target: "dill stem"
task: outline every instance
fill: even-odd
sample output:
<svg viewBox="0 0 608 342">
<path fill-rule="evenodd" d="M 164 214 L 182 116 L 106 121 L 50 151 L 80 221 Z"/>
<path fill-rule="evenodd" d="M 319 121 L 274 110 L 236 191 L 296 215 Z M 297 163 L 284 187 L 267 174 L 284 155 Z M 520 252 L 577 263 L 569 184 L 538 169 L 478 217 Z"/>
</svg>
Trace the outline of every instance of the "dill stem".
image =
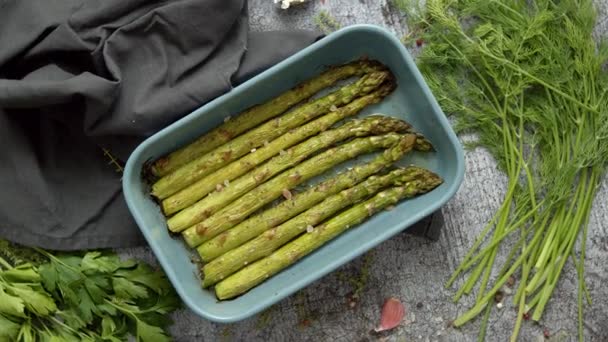
<svg viewBox="0 0 608 342">
<path fill-rule="evenodd" d="M 543 219 L 539 221 L 537 220 L 533 221 L 531 225 L 526 229 L 530 232 L 535 231 L 535 232 L 542 231 L 545 226 L 550 218 L 549 212 L 545 210 L 542 214 Z M 530 254 L 527 258 L 528 266 L 531 268 L 528 270 L 528 274 L 526 278 L 529 278 L 529 275 L 532 269 L 533 261 L 537 259 L 541 249 L 536 248 L 533 253 Z M 514 302 L 517 303 L 523 295 L 525 296 L 526 283 L 520 282 L 520 285 L 517 290 L 514 296 Z"/>
<path fill-rule="evenodd" d="M 503 210 L 501 210 L 500 218 L 494 230 L 493 234 L 492 241 L 499 241 L 500 236 L 504 233 L 511 213 L 511 207 L 515 193 L 515 190 L 518 183 L 518 175 L 521 171 L 523 160 L 523 156 L 514 152 L 516 148 L 513 137 L 514 133 L 508 121 L 507 115 L 508 100 L 505 98 L 502 116 L 503 126 L 503 143 L 505 151 L 508 151 L 506 163 L 508 170 L 509 187 L 503 203 L 504 203 Z M 498 250 L 497 242 L 491 249 L 490 254 L 485 256 L 483 261 L 473 273 L 466 286 L 464 292 L 468 295 L 478 280 L 482 270 L 485 267 L 479 288 L 477 298 L 477 302 L 483 298 L 484 292 L 488 283 Z M 511 255 L 508 259 L 512 259 Z"/>
<path fill-rule="evenodd" d="M 538 305 L 535 309 L 532 318 L 535 321 L 539 321 L 542 315 L 544 308 L 550 297 L 556 285 L 562 270 L 567 258 L 561 258 L 561 259 L 557 268 L 553 273 L 551 279 L 548 280 L 545 287 L 541 292 L 542 294 Z M 566 249 L 570 249 L 573 245 L 575 240 L 576 234 L 572 234 L 574 238 L 570 239 L 567 244 L 565 244 Z"/>
<path fill-rule="evenodd" d="M 579 341 L 584 341 L 584 329 L 583 322 L 584 318 L 583 311 L 583 287 L 585 287 L 584 272 L 583 266 L 584 260 L 584 254 L 585 242 L 587 234 L 588 227 L 586 224 L 583 230 L 583 240 L 581 244 L 581 260 L 580 267 L 577 267 L 578 277 L 578 285 L 577 302 L 578 308 L 577 312 Z M 591 300 L 587 297 L 588 302 Z"/>
<path fill-rule="evenodd" d="M 480 285 L 479 290 L 477 297 L 477 301 L 482 300 L 484 292 L 488 282 L 495 260 L 498 250 L 498 246 L 493 247 L 488 260 L 484 274 Z M 509 212 L 509 211 L 501 218 L 502 219 L 496 229 L 494 235 L 500 234 L 504 231 Z"/>
<path fill-rule="evenodd" d="M 531 215 L 535 214 L 537 209 L 539 206 L 531 209 L 523 216 L 519 220 L 512 224 L 497 238 L 492 241 L 482 250 L 474 257 L 463 264 L 463 271 L 468 269 L 484 256 L 491 251 L 492 247 L 493 247 L 502 242 L 503 239 L 515 231 L 523 225 L 528 219 Z M 519 245 L 525 237 L 523 235 L 517 245 Z M 529 234 L 529 229 L 526 233 Z"/>
<path fill-rule="evenodd" d="M 549 226 L 549 234 L 545 236 L 545 238 L 542 244 L 543 246 L 541 253 L 535 265 L 535 269 L 538 270 L 543 268 L 548 258 L 551 251 L 551 247 L 553 246 L 553 242 L 556 238 L 556 234 L 558 234 L 559 223 L 562 221 L 564 207 L 563 209 L 563 205 L 557 212 L 553 218 Z"/>
<path fill-rule="evenodd" d="M 523 262 L 522 274 L 519 285 L 518 290 L 522 295 L 519 299 L 518 310 L 517 316 L 513 331 L 510 340 L 512 342 L 516 342 L 520 330 L 525 308 L 526 296 L 524 292 L 520 292 L 519 290 L 525 286 L 529 274 L 531 269 L 531 264 L 529 259 Z M 527 233 L 526 229 L 522 229 L 521 234 L 521 239 L 523 240 L 522 247 L 522 254 L 525 249 L 526 245 L 525 240 L 527 236 L 528 231 Z M 514 301 L 517 302 L 517 300 Z"/>
<path fill-rule="evenodd" d="M 591 189 L 587 191 L 589 197 L 584 209 L 588 212 L 584 215 L 585 219 L 583 225 L 583 235 L 580 247 L 580 262 L 577 264 L 575 260 L 574 260 L 578 273 L 578 292 L 577 296 L 578 306 L 578 325 L 579 341 L 584 341 L 583 312 L 583 292 L 585 292 L 587 296 L 587 301 L 590 306 L 591 304 L 591 299 L 585 283 L 584 274 L 584 265 L 586 245 L 588 230 L 589 211 L 590 212 L 597 187 L 597 182 L 601 176 L 597 168 L 593 168 L 590 178 L 591 178 L 590 183 Z"/>
<path fill-rule="evenodd" d="M 592 305 L 592 301 L 591 296 L 584 280 L 582 283 L 578 285 L 582 287 L 583 294 L 588 305 Z M 574 249 L 571 252 L 570 257 L 571 255 L 571 260 L 575 266 L 577 270 L 577 272 L 584 271 L 584 265 L 579 264 L 579 259 L 578 261 L 575 254 Z M 588 227 L 584 227 L 585 230 Z M 585 234 L 585 231 L 582 232 Z M 580 273 L 578 276 L 580 277 Z"/>
<path fill-rule="evenodd" d="M 562 256 L 558 251 L 565 242 L 560 244 L 560 241 L 568 241 L 569 229 L 562 228 L 571 226 L 570 221 L 575 220 L 575 216 L 580 214 L 580 212 L 573 215 L 573 211 L 576 207 L 577 199 L 583 195 L 582 191 L 584 184 L 579 183 L 569 210 L 564 218 L 565 203 L 562 203 L 557 211 L 558 213 L 554 217 L 550 226 L 551 232 L 553 234 L 552 239 L 545 239 L 544 246 L 535 266 L 537 272 L 526 288 L 526 292 L 530 293 L 535 291 L 539 286 L 545 282 L 549 275 L 558 264 Z M 546 266 L 549 259 L 549 252 L 553 258 L 554 262 Z"/>
<path fill-rule="evenodd" d="M 556 285 L 564 265 L 573 247 L 581 228 L 585 229 L 583 225 L 586 227 L 591 206 L 595 194 L 596 184 L 596 177 L 593 173 L 588 177 L 588 169 L 583 169 L 577 188 L 577 193 L 581 194 L 576 199 L 578 209 L 573 219 L 571 224 L 564 225 L 565 236 L 567 236 L 559 252 L 563 256 L 557 268 L 553 273 L 549 283 L 543 291 L 543 295 L 540 300 L 538 305 L 535 310 L 532 318 L 537 322 L 541 317 L 545 306 Z"/>
<path fill-rule="evenodd" d="M 487 329 L 487 326 L 492 307 L 491 305 L 487 305 L 485 313 L 481 324 L 480 329 L 478 336 L 478 341 L 484 341 Z"/>
<path fill-rule="evenodd" d="M 503 275 L 499 277 L 493 288 L 485 294 L 485 296 L 470 309 L 462 315 L 457 318 L 453 323 L 455 327 L 461 326 L 469 321 L 478 315 L 488 302 L 504 284 L 508 279 L 519 267 L 522 263 L 525 257 L 533 251 L 540 240 L 543 230 L 537 230 L 533 238 L 530 243 L 525 249 L 520 256 Z M 505 264 L 506 267 L 509 264 Z"/>
<path fill-rule="evenodd" d="M 469 294 L 478 280 L 485 268 L 486 270 L 480 289 L 480 298 L 483 293 L 483 289 L 485 286 L 497 252 L 497 247 L 493 247 L 489 255 L 484 255 L 482 262 L 479 263 L 463 287 L 461 287 L 454 297 L 454 301 L 457 301 L 461 298 L 462 294 Z M 499 210 L 499 220 L 494 231 L 492 241 L 496 241 L 497 234 L 501 234 L 509 216 L 511 203 L 517 183 L 512 178 L 508 178 L 511 179 L 507 193 L 503 201 L 503 204 Z M 494 242 L 494 246 L 496 246 L 498 242 Z"/>
<path fill-rule="evenodd" d="M 460 299 L 463 294 L 469 294 L 474 286 L 476 281 L 483 270 L 488 260 L 487 255 L 477 266 L 467 280 L 463 285 L 457 292 L 453 298 L 453 301 L 456 302 Z"/>
<path fill-rule="evenodd" d="M 538 270 L 533 277 L 528 285 L 525 290 L 526 293 L 533 293 L 548 279 L 553 267 L 558 265 L 559 261 L 561 260 L 561 256 L 556 256 L 555 250 L 552 254 L 552 262 L 548 266 Z"/>
<path fill-rule="evenodd" d="M 538 291 L 526 305 L 527 305 L 527 311 L 525 312 L 530 312 L 538 303 L 539 302 L 542 295 L 542 291 Z"/>
<path fill-rule="evenodd" d="M 475 241 L 457 268 L 452 274 L 444 287 L 450 287 L 453 283 L 460 273 L 469 268 L 464 266 L 472 256 L 484 240 L 490 230 L 499 216 L 501 211 L 497 210 L 490 221 L 486 224 L 484 228 Z"/>
</svg>

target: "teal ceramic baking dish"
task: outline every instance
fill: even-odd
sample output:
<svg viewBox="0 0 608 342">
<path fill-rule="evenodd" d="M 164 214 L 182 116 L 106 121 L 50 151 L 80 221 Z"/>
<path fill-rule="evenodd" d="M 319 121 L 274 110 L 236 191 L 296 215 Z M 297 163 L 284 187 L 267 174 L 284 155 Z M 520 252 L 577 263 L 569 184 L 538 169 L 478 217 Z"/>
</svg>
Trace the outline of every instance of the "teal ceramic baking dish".
<svg viewBox="0 0 608 342">
<path fill-rule="evenodd" d="M 463 151 L 449 123 L 420 74 L 408 52 L 393 34 L 379 27 L 367 25 L 354 25 L 331 34 L 207 104 L 147 139 L 134 151 L 128 160 L 123 177 L 123 190 L 130 211 L 169 279 L 186 305 L 198 315 L 215 322 L 235 322 L 254 315 L 313 282 L 405 229 L 442 206 L 453 196 L 459 187 L 464 173 Z M 158 206 L 148 194 L 149 189 L 141 177 L 144 164 L 189 142 L 222 122 L 225 117 L 237 114 L 246 108 L 274 97 L 303 81 L 323 71 L 327 66 L 341 64 L 364 56 L 377 60 L 388 66 L 396 77 L 398 88 L 380 103 L 366 109 L 361 115 L 380 113 L 405 119 L 433 142 L 436 153 L 413 154 L 404 158 L 402 164 L 417 164 L 438 173 L 444 180 L 443 184 L 428 194 L 409 200 L 402 201 L 394 210 L 378 214 L 362 224 L 349 230 L 299 262 L 239 297 L 228 301 L 218 301 L 211 290 L 202 290 L 196 267 L 191 261 L 192 253 L 180 239 L 169 235 L 164 218 Z"/>
</svg>

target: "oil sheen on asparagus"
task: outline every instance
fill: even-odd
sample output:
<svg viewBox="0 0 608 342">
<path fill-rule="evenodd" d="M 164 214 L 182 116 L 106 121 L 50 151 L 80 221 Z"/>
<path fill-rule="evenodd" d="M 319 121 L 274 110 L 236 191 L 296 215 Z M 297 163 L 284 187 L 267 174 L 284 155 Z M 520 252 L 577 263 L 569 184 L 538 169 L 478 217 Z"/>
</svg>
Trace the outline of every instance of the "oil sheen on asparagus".
<svg viewBox="0 0 608 342">
<path fill-rule="evenodd" d="M 304 125 L 291 130 L 274 140 L 267 143 L 253 153 L 248 154 L 224 167 L 210 174 L 162 201 L 163 212 L 167 215 L 172 214 L 191 205 L 217 188 L 222 188 L 225 184 L 240 176 L 265 161 L 297 143 L 328 129 L 337 122 L 347 117 L 355 115 L 366 106 L 379 102 L 395 88 L 391 82 L 385 84 L 372 93 L 359 98 L 348 104 L 329 112 L 323 116 Z"/>
<path fill-rule="evenodd" d="M 322 202 L 284 223 L 263 233 L 256 238 L 208 263 L 203 268 L 203 286 L 208 287 L 216 283 L 252 262 L 267 256 L 293 238 L 324 221 L 342 209 L 360 201 L 388 186 L 396 186 L 417 179 L 436 176 L 426 170 L 413 166 L 406 168 L 399 168 L 381 176 L 371 176 L 363 182 L 327 198 Z"/>
<path fill-rule="evenodd" d="M 416 142 L 412 136 L 406 136 L 397 144 L 388 149 L 368 163 L 359 165 L 317 185 L 300 194 L 296 194 L 291 200 L 286 200 L 274 207 L 252 217 L 199 246 L 197 250 L 203 261 L 208 262 L 234 248 L 252 239 L 269 229 L 273 228 L 294 216 L 318 203 L 328 197 L 359 183 L 368 177 L 387 168 L 400 159 L 416 145 L 425 146 Z"/>
<path fill-rule="evenodd" d="M 171 231 L 177 232 L 208 218 L 240 196 L 269 179 L 280 172 L 296 165 L 314 153 L 350 137 L 365 136 L 372 134 L 380 134 L 390 132 L 400 132 L 409 130 L 409 125 L 403 121 L 384 116 L 371 116 L 361 120 L 352 120 L 337 128 L 323 132 L 289 149 L 284 153 L 274 157 L 266 163 L 233 181 L 228 187 L 218 189 L 193 205 L 180 212 L 168 220 L 168 226 Z"/>
<path fill-rule="evenodd" d="M 390 73 L 386 72 L 373 72 L 363 76 L 357 81 L 345 86 L 330 94 L 296 108 L 286 114 L 264 123 L 233 139 L 206 154 L 199 157 L 163 177 L 152 185 L 152 194 L 159 199 L 163 199 L 173 194 L 250 151 L 263 145 L 265 141 L 275 138 L 302 124 L 328 112 L 331 108 L 349 103 L 355 98 L 362 96 L 375 90 L 389 77 Z"/>
<path fill-rule="evenodd" d="M 376 213 L 392 205 L 396 204 L 399 200 L 432 190 L 442 182 L 441 178 L 436 175 L 425 180 L 416 180 L 407 182 L 401 186 L 395 187 L 381 192 L 372 198 L 362 203 L 357 204 L 320 225 L 316 226 L 309 232 L 303 234 L 266 257 L 244 268 L 218 283 L 215 287 L 216 296 L 221 300 L 232 298 L 245 292 L 312 252 L 344 231 L 357 225 Z"/>
<path fill-rule="evenodd" d="M 380 71 L 383 67 L 376 62 L 362 60 L 331 68 L 319 75 L 298 85 L 292 89 L 267 102 L 252 107 L 217 127 L 188 145 L 173 152 L 155 161 L 150 167 L 150 172 L 157 177 L 165 176 L 179 167 L 227 142 L 242 133 L 284 112 L 291 107 L 315 94 L 319 91 L 330 86 L 343 79 L 353 76 L 361 75 L 375 71 Z"/>
<path fill-rule="evenodd" d="M 396 133 L 390 133 L 385 135 L 360 138 L 328 150 L 284 172 L 265 183 L 255 188 L 209 218 L 187 229 L 183 234 L 187 244 L 191 247 L 195 247 L 241 222 L 248 216 L 266 204 L 285 194 L 294 187 L 313 177 L 317 176 L 339 164 L 360 155 L 372 152 L 382 148 L 387 148 L 397 143 L 403 136 Z"/>
</svg>

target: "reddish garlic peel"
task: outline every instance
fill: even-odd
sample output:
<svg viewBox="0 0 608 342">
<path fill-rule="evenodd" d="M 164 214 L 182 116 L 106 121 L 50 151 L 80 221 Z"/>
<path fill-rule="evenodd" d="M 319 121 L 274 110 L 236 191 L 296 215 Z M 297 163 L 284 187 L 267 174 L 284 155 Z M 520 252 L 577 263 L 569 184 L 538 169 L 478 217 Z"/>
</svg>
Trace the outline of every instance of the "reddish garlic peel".
<svg viewBox="0 0 608 342">
<path fill-rule="evenodd" d="M 380 325 L 374 329 L 377 332 L 379 332 L 392 329 L 398 326 L 401 322 L 405 314 L 405 309 L 401 302 L 396 298 L 390 298 L 385 301 L 382 309 Z"/>
</svg>

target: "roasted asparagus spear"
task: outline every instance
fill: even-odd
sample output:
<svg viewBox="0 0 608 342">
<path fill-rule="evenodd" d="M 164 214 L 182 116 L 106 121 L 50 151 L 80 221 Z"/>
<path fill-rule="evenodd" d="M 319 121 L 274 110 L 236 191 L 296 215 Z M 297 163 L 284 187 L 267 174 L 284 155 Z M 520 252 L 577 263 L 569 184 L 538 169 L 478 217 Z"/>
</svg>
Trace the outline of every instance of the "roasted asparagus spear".
<svg viewBox="0 0 608 342">
<path fill-rule="evenodd" d="M 301 83 L 292 89 L 267 102 L 250 108 L 197 139 L 188 145 L 157 160 L 150 167 L 151 173 L 157 177 L 162 177 L 181 166 L 227 142 L 242 133 L 284 112 L 291 107 L 315 94 L 319 91 L 334 84 L 340 80 L 353 76 L 361 75 L 375 71 L 379 71 L 384 68 L 376 62 L 363 60 L 350 63 L 329 69 L 318 76 Z"/>
<path fill-rule="evenodd" d="M 412 149 L 412 144 L 414 140 L 409 137 L 404 137 L 401 142 L 388 149 L 368 163 L 359 165 L 313 187 L 300 194 L 296 194 L 291 200 L 285 200 L 278 205 L 248 219 L 199 246 L 197 250 L 203 261 L 208 262 L 228 251 L 239 246 L 261 234 L 268 229 L 275 227 L 294 216 L 311 207 L 328 197 L 359 183 L 368 177 L 388 167 Z M 423 139 L 417 139 L 416 144 L 422 147 L 427 146 Z"/>
<path fill-rule="evenodd" d="M 423 180 L 416 180 L 408 182 L 400 186 L 383 191 L 366 201 L 355 205 L 322 224 L 315 227 L 309 232 L 303 234 L 294 240 L 288 243 L 270 255 L 249 265 L 218 283 L 215 287 L 216 296 L 221 300 L 232 298 L 244 293 L 318 248 L 346 230 L 360 223 L 377 212 L 397 203 L 399 200 L 432 190 L 443 181 L 436 175 Z"/>
<path fill-rule="evenodd" d="M 375 72 L 362 76 L 358 81 L 348 85 L 330 94 L 296 108 L 281 116 L 267 122 L 231 140 L 226 143 L 178 168 L 160 179 L 152 185 L 152 195 L 160 199 L 166 198 L 223 166 L 239 158 L 250 151 L 263 145 L 265 141 L 269 141 L 323 114 L 327 113 L 330 109 L 350 102 L 355 98 L 362 96 L 375 90 L 390 76 L 390 72 Z"/>
<path fill-rule="evenodd" d="M 363 182 L 327 198 L 322 202 L 284 223 L 263 233 L 254 239 L 220 256 L 203 267 L 203 287 L 211 286 L 249 264 L 270 254 L 300 234 L 310 229 L 332 216 L 340 210 L 360 201 L 391 185 L 396 186 L 417 179 L 428 182 L 427 178 L 436 177 L 432 172 L 411 165 L 410 167 L 396 169 L 383 176 L 372 176 Z"/>
<path fill-rule="evenodd" d="M 260 148 L 254 153 L 248 154 L 224 167 L 217 170 L 162 201 L 162 208 L 165 215 L 170 215 L 193 204 L 217 188 L 221 188 L 227 183 L 244 174 L 265 161 L 297 143 L 328 129 L 337 122 L 347 117 L 357 114 L 360 110 L 369 105 L 378 102 L 393 90 L 393 84 L 389 82 L 370 94 L 356 99 L 352 102 L 302 126 L 295 128 Z"/>
<path fill-rule="evenodd" d="M 314 153 L 350 137 L 405 131 L 409 128 L 409 124 L 397 119 L 383 116 L 371 116 L 361 120 L 352 120 L 337 128 L 324 132 L 305 141 L 289 149 L 283 154 L 275 157 L 248 173 L 236 179 L 225 188 L 223 186 L 191 206 L 178 213 L 167 221 L 169 229 L 174 232 L 178 232 L 208 218 L 239 197 L 282 171 L 294 166 L 306 159 Z"/>
<path fill-rule="evenodd" d="M 391 133 L 384 135 L 357 139 L 326 151 L 297 165 L 255 188 L 209 218 L 187 229 L 183 234 L 187 244 L 191 247 L 197 246 L 241 222 L 248 216 L 260 208 L 282 195 L 287 198 L 291 197 L 290 189 L 317 175 L 321 174 L 339 164 L 362 154 L 368 153 L 381 148 L 387 148 L 397 143 L 403 136 L 396 133 Z M 409 134 L 414 141 L 415 134 Z"/>
</svg>

